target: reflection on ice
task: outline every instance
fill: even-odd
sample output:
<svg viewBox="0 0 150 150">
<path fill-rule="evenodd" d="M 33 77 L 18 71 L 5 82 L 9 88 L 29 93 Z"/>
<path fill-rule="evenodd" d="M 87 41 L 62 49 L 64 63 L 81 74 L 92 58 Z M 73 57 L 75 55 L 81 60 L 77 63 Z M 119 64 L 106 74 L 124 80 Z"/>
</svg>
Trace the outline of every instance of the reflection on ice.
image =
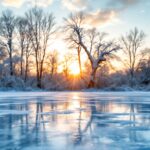
<svg viewBox="0 0 150 150">
<path fill-rule="evenodd" d="M 139 149 L 143 148 L 148 149 L 150 148 L 150 95 L 139 96 L 128 94 L 124 95 L 120 93 L 111 94 L 109 93 L 80 93 L 75 93 L 71 92 L 65 93 L 53 92 L 55 93 L 47 93 L 29 94 L 16 94 L 16 100 L 14 95 L 8 94 L 8 98 L 5 94 L 0 96 L 0 149 L 8 149 L 17 150 L 21 149 L 26 150 L 64 150 L 80 150 L 87 149 L 85 150 L 100 149 Z"/>
</svg>

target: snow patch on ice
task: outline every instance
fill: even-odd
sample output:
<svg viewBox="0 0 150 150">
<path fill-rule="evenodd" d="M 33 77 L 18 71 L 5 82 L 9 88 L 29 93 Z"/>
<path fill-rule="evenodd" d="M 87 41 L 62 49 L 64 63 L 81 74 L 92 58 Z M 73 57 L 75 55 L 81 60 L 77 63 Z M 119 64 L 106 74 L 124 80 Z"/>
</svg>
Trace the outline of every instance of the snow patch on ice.
<svg viewBox="0 0 150 150">
<path fill-rule="evenodd" d="M 112 144 L 114 141 L 111 139 L 107 137 L 101 137 L 103 138 L 99 138 L 99 141 L 104 144 Z"/>
</svg>

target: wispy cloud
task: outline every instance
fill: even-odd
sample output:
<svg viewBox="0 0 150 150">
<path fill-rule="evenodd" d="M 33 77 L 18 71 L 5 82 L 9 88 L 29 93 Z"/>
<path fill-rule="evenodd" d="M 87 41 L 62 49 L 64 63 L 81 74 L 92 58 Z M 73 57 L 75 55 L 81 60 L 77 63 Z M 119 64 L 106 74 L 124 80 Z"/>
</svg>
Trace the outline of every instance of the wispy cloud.
<svg viewBox="0 0 150 150">
<path fill-rule="evenodd" d="M 36 5 L 40 7 L 46 7 L 52 4 L 53 2 L 53 0 L 40 0 L 36 1 L 32 0 L 27 0 L 31 3 L 32 3 L 33 6 Z"/>
<path fill-rule="evenodd" d="M 141 0 L 114 0 L 116 1 L 113 0 L 114 4 L 116 2 L 117 3 L 121 3 L 125 5 L 131 5 L 135 4 Z"/>
<path fill-rule="evenodd" d="M 93 12 L 88 12 L 87 15 L 86 21 L 90 24 L 94 26 L 99 26 L 107 24 L 113 22 L 115 20 L 119 20 L 118 17 L 120 13 L 124 10 L 125 10 L 129 7 L 135 5 L 143 0 L 110 0 L 108 4 L 107 2 L 107 6 L 110 6 L 102 9 L 104 10 L 102 10 L 98 9 L 97 11 Z"/>
<path fill-rule="evenodd" d="M 107 4 L 111 7 L 117 6 L 119 10 L 120 9 L 125 9 L 129 7 L 130 6 L 132 6 L 142 1 L 143 0 L 109 0 L 111 1 Z"/>
<path fill-rule="evenodd" d="M 68 10 L 73 11 L 78 11 L 85 10 L 88 6 L 89 5 L 88 0 L 62 0 L 62 2 L 63 6 L 67 8 Z"/>
<path fill-rule="evenodd" d="M 117 16 L 117 12 L 113 10 L 104 10 L 102 11 L 98 10 L 94 12 L 88 12 L 86 15 L 86 22 L 91 25 L 95 27 L 98 26 L 99 26 L 112 22 Z"/>
<path fill-rule="evenodd" d="M 119 20 L 118 17 L 120 13 L 121 13 L 128 8 L 128 7 L 133 6 L 140 2 L 145 1 L 143 0 L 109 0 L 109 1 L 103 9 L 91 9 L 94 3 L 94 0 L 59 0 L 60 4 L 71 12 L 73 12 L 84 11 L 86 15 L 86 22 L 91 25 L 95 26 L 99 26 L 111 23 L 112 22 L 115 20 Z M 35 1 L 36 3 L 36 5 L 40 7 L 46 7 L 52 4 L 55 0 L 0 0 L 0 3 L 5 6 L 7 7 L 9 6 L 16 7 L 20 7 L 25 4 L 27 4 L 31 6 L 35 6 Z"/>
<path fill-rule="evenodd" d="M 1 1 L 2 5 L 6 6 L 19 7 L 24 3 L 24 0 L 3 0 Z"/>
<path fill-rule="evenodd" d="M 3 5 L 9 7 L 7 6 L 16 7 L 20 7 L 25 3 L 35 6 L 35 2 L 37 6 L 42 7 L 46 7 L 52 4 L 53 0 L 36 0 L 38 1 L 32 0 L 2 0 L 0 3 Z"/>
<path fill-rule="evenodd" d="M 117 11 L 112 9 L 108 9 L 108 8 L 102 10 L 98 9 L 97 10 L 93 10 L 92 7 L 91 1 L 87 0 L 62 0 L 62 5 L 68 9 L 68 10 L 72 12 L 76 12 L 81 11 L 85 13 L 86 21 L 87 25 L 92 26 L 94 27 L 103 25 L 112 21 L 117 17 Z"/>
</svg>

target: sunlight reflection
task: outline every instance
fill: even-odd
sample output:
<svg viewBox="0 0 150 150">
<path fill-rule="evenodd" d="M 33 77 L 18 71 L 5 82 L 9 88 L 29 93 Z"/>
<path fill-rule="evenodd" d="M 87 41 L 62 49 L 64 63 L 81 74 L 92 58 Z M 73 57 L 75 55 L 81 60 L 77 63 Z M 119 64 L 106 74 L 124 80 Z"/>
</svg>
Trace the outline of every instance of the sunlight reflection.
<svg viewBox="0 0 150 150">
<path fill-rule="evenodd" d="M 16 106 L 8 105 L 2 108 L 11 111 L 6 115 L 1 115 L 0 120 L 1 122 L 0 127 L 0 131 L 4 130 L 6 133 L 6 131 L 11 135 L 8 139 L 7 136 L 1 136 L 0 140 L 3 139 L 4 141 L 15 140 L 19 137 L 21 143 L 25 139 L 30 146 L 32 140 L 33 145 L 39 144 L 44 145 L 49 145 L 51 142 L 55 148 L 57 147 L 56 141 L 61 140 L 59 144 L 63 144 L 60 146 L 65 146 L 66 144 L 71 146 L 78 145 L 83 145 L 88 143 L 95 144 L 95 142 L 99 144 L 107 142 L 113 141 L 117 142 L 115 138 L 120 136 L 119 140 L 125 143 L 124 139 L 120 137 L 124 137 L 129 140 L 127 142 L 138 140 L 141 138 L 137 139 L 136 135 L 142 135 L 138 137 L 140 137 L 144 140 L 150 142 L 148 138 L 143 130 L 148 130 L 150 123 L 148 114 L 145 115 L 138 113 L 149 109 L 146 105 L 142 105 L 133 104 L 133 101 L 127 101 L 125 98 L 124 102 L 118 103 L 116 99 L 111 100 L 104 98 L 94 99 L 82 97 L 83 95 L 80 93 L 71 93 L 67 95 L 64 93 L 64 98 L 60 98 L 58 95 L 56 99 L 47 99 L 46 101 L 39 98 L 31 99 L 25 103 L 16 103 Z M 22 111 L 26 111 L 30 113 L 18 114 Z M 144 122 L 145 126 L 143 129 L 143 123 Z M 140 126 L 141 124 L 141 128 L 137 128 Z M 18 113 L 15 112 L 18 111 Z"/>
</svg>

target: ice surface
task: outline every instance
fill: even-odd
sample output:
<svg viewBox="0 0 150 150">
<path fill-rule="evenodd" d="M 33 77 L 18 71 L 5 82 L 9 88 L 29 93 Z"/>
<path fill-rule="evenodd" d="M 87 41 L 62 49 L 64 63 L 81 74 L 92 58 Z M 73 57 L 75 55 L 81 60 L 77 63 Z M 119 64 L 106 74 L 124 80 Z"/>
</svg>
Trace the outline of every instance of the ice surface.
<svg viewBox="0 0 150 150">
<path fill-rule="evenodd" d="M 0 116 L 5 115 L 25 115 L 29 114 L 29 111 L 25 111 L 11 110 L 0 110 Z"/>
<path fill-rule="evenodd" d="M 0 150 L 10 149 L 11 150 L 62 150 L 106 150 L 119 150 L 150 149 L 150 92 L 142 92 L 136 91 L 138 92 L 0 92 Z"/>
</svg>

